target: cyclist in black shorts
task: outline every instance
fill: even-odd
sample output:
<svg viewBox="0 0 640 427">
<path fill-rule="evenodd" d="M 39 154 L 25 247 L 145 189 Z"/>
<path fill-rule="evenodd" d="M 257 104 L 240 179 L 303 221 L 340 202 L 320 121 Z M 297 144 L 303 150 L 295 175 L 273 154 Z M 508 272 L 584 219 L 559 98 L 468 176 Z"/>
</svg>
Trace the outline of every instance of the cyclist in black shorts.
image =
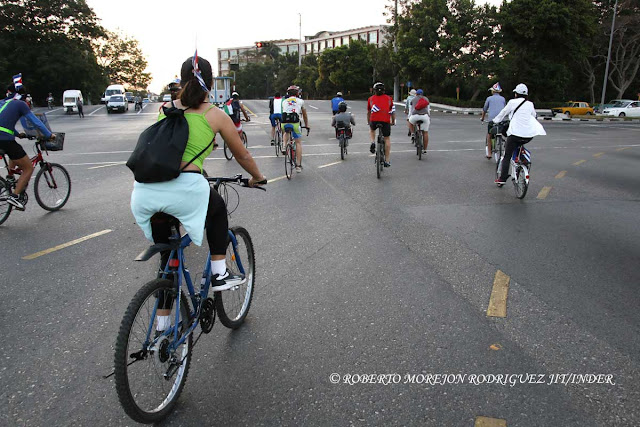
<svg viewBox="0 0 640 427">
<path fill-rule="evenodd" d="M 50 132 L 47 128 L 32 112 L 26 102 L 21 99 L 24 95 L 25 91 L 22 85 L 18 86 L 11 84 L 7 87 L 7 96 L 4 100 L 0 101 L 0 147 L 10 158 L 9 168 L 17 166 L 23 171 L 16 184 L 16 192 L 8 195 L 5 201 L 19 210 L 24 210 L 26 202 L 24 196 L 24 192 L 33 172 L 34 168 L 29 157 L 24 150 L 21 145 L 16 142 L 15 137 L 18 136 L 24 137 L 24 134 L 18 134 L 15 128 L 16 124 L 21 117 L 25 117 L 35 125 L 46 138 L 54 139 L 55 135 Z"/>
<path fill-rule="evenodd" d="M 370 152 L 375 154 L 375 142 L 376 136 L 375 134 L 378 124 L 382 125 L 382 132 L 385 143 L 385 156 L 386 160 L 383 167 L 390 167 L 390 143 L 391 125 L 395 125 L 395 107 L 392 98 L 384 93 L 385 88 L 383 83 L 377 82 L 373 87 L 375 94 L 368 99 L 367 114 L 367 120 L 370 126 L 370 135 L 371 141 Z"/>
</svg>

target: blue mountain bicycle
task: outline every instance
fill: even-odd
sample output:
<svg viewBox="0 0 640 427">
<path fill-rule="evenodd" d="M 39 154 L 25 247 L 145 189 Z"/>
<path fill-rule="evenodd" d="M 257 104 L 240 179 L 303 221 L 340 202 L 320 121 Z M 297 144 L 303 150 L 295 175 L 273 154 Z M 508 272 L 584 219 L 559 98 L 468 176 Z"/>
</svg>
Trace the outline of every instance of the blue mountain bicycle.
<svg viewBox="0 0 640 427">
<path fill-rule="evenodd" d="M 243 276 L 244 280 L 232 289 L 213 293 L 213 297 L 208 296 L 211 283 L 210 253 L 207 255 L 199 291 L 195 289 L 186 262 L 184 250 L 192 243 L 189 235 L 180 236 L 180 223 L 173 217 L 163 214 L 164 218 L 159 219 L 171 222 L 173 234 L 168 243 L 156 243 L 136 257 L 136 261 L 146 261 L 156 254 L 163 253 L 165 257 L 157 278 L 144 285 L 130 302 L 120 326 L 115 346 L 114 371 L 117 394 L 125 411 L 133 420 L 143 423 L 152 423 L 162 420 L 172 411 L 184 387 L 190 366 L 192 351 L 202 334 L 211 332 L 216 315 L 224 326 L 234 329 L 242 325 L 248 313 L 253 295 L 255 276 L 255 254 L 251 238 L 247 230 L 241 227 L 229 228 L 229 241 L 226 257 L 226 265 L 234 274 Z M 224 189 L 230 184 L 248 187 L 248 180 L 238 174 L 234 177 L 217 177 L 207 178 L 211 185 L 225 197 L 226 191 L 222 192 L 220 186 Z M 157 330 L 157 310 L 170 310 L 170 326 L 164 330 Z M 193 336 L 198 326 L 202 329 L 195 340 Z"/>
</svg>

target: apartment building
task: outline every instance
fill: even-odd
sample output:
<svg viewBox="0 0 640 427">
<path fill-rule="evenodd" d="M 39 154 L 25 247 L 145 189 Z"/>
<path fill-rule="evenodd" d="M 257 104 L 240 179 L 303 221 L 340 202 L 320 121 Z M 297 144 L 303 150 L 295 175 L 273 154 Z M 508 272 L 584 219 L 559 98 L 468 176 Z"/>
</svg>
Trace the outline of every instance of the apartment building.
<svg viewBox="0 0 640 427">
<path fill-rule="evenodd" d="M 312 36 L 305 36 L 302 42 L 297 39 L 267 40 L 260 40 L 255 42 L 271 43 L 277 46 L 282 54 L 297 54 L 300 47 L 302 56 L 312 54 L 316 55 L 327 49 L 348 45 L 351 41 L 360 40 L 381 46 L 385 43 L 387 26 L 369 26 L 343 31 L 322 31 Z M 218 76 L 227 76 L 231 74 L 231 70 L 237 67 L 241 67 L 249 63 L 263 61 L 256 54 L 258 48 L 255 44 L 250 46 L 242 46 L 218 49 Z"/>
</svg>

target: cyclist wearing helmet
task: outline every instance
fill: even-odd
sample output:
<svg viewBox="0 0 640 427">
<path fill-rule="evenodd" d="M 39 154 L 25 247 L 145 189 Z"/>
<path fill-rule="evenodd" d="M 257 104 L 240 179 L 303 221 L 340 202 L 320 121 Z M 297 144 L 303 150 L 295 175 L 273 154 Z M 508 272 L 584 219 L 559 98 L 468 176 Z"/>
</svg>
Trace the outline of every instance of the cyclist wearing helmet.
<svg viewBox="0 0 640 427">
<path fill-rule="evenodd" d="M 345 128 L 347 138 L 352 138 L 351 125 L 355 125 L 355 120 L 351 113 L 347 111 L 347 103 L 343 101 L 338 104 L 338 112 L 333 116 L 331 125 L 336 128 L 336 138 L 337 136 L 338 128 Z"/>
<path fill-rule="evenodd" d="M 339 108 L 338 108 L 340 103 L 344 101 L 343 97 L 342 92 L 337 92 L 336 96 L 331 100 L 332 110 L 332 114 L 335 116 L 338 112 Z"/>
<path fill-rule="evenodd" d="M 3 194 L 0 203 L 7 202 L 19 210 L 25 210 L 26 200 L 24 192 L 33 172 L 34 168 L 29 157 L 20 144 L 16 142 L 15 137 L 18 136 L 24 138 L 25 135 L 16 131 L 15 126 L 19 119 L 24 117 L 34 124 L 44 136 L 50 139 L 54 139 L 55 135 L 50 132 L 47 128 L 31 111 L 28 105 L 21 99 L 25 92 L 21 83 L 17 83 L 7 86 L 7 96 L 4 100 L 0 101 L 0 149 L 10 157 L 9 168 L 17 166 L 22 169 L 22 173 L 16 184 L 15 193 L 7 194 Z"/>
<path fill-rule="evenodd" d="M 367 112 L 367 121 L 370 126 L 370 137 L 371 139 L 370 152 L 375 154 L 375 134 L 377 125 L 382 125 L 382 132 L 385 143 L 385 157 L 387 161 L 384 164 L 385 167 L 390 167 L 390 141 L 391 125 L 395 125 L 395 107 L 392 98 L 384 93 L 385 88 L 383 83 L 378 82 L 373 85 L 374 95 L 368 99 Z"/>
<path fill-rule="evenodd" d="M 515 98 L 509 101 L 507 104 L 494 119 L 494 123 L 500 123 L 508 114 L 510 119 L 507 136 L 505 151 L 501 166 L 501 175 L 494 182 L 500 187 L 505 184 L 507 177 L 510 160 L 515 150 L 519 147 L 529 142 L 534 136 L 547 134 L 544 129 L 537 119 L 534 104 L 528 100 L 528 89 L 525 84 L 519 83 L 514 90 Z"/>
<path fill-rule="evenodd" d="M 249 123 L 250 119 L 245 108 L 239 98 L 238 92 L 233 92 L 230 99 L 226 103 L 232 107 L 232 111 L 230 116 L 232 120 L 236 127 L 238 134 L 241 135 L 242 131 L 242 127 L 240 113 L 244 115 L 246 121 Z"/>
<path fill-rule="evenodd" d="M 404 111 L 405 115 L 407 115 L 407 122 L 409 131 L 408 132 L 408 136 L 412 136 L 411 135 L 414 131 L 413 125 L 409 122 L 409 117 L 411 114 L 410 108 L 412 99 L 416 96 L 416 92 L 417 93 L 415 89 L 411 89 L 407 98 L 405 102 L 405 106 Z"/>
<path fill-rule="evenodd" d="M 180 83 L 180 79 L 176 77 L 167 87 L 170 92 L 171 96 L 171 98 L 174 102 L 177 99 L 178 93 L 181 89 Z"/>
<path fill-rule="evenodd" d="M 423 136 L 423 154 L 426 154 L 429 140 L 428 132 L 430 125 L 430 107 L 428 98 L 424 96 L 422 89 L 418 89 L 410 104 L 411 113 L 409 117 L 409 121 L 410 125 L 415 126 L 419 121 L 423 123 L 420 124 Z"/>
<path fill-rule="evenodd" d="M 304 101 L 299 96 L 300 90 L 297 86 L 293 85 L 287 89 L 287 97 L 282 102 L 282 116 L 281 125 L 284 136 L 284 142 L 283 146 L 285 148 L 289 137 L 286 131 L 290 128 L 292 137 L 296 145 L 296 158 L 297 163 L 296 172 L 302 172 L 302 150 L 300 138 L 301 138 L 301 130 L 300 113 L 302 113 L 305 125 L 308 127 L 309 125 L 306 108 L 304 106 Z"/>
<path fill-rule="evenodd" d="M 282 100 L 280 92 L 276 92 L 273 97 L 269 97 L 269 106 L 270 114 L 269 118 L 272 126 L 271 133 L 271 145 L 275 145 L 275 136 L 276 120 L 281 120 L 282 116 Z"/>
</svg>

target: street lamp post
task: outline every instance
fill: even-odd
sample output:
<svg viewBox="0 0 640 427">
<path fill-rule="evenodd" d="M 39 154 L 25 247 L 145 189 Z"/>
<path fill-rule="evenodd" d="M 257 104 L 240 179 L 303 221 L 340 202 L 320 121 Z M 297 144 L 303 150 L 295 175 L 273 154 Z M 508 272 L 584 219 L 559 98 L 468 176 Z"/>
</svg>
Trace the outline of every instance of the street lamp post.
<svg viewBox="0 0 640 427">
<path fill-rule="evenodd" d="M 614 6 L 612 21 L 610 38 L 608 52 L 604 77 L 602 90 L 601 101 L 601 109 L 605 102 L 605 97 L 608 77 L 608 73 L 610 62 L 611 53 L 612 47 L 613 36 L 615 24 L 615 20 L 617 8 L 618 0 L 616 0 Z"/>
<path fill-rule="evenodd" d="M 300 73 L 301 61 L 301 54 L 302 42 L 301 23 L 301 13 L 299 13 L 299 35 L 298 54 L 299 58 L 298 59 L 298 63 L 299 71 Z"/>
<path fill-rule="evenodd" d="M 398 5 L 398 0 L 395 0 L 394 19 L 394 27 L 395 32 L 394 37 L 394 43 L 393 47 L 394 49 L 394 53 L 397 54 L 398 50 L 398 45 L 397 41 L 398 35 L 398 25 L 397 21 Z M 399 92 L 400 94 L 400 89 L 399 74 L 397 68 L 397 64 L 394 77 L 394 101 L 400 101 Z"/>
</svg>

